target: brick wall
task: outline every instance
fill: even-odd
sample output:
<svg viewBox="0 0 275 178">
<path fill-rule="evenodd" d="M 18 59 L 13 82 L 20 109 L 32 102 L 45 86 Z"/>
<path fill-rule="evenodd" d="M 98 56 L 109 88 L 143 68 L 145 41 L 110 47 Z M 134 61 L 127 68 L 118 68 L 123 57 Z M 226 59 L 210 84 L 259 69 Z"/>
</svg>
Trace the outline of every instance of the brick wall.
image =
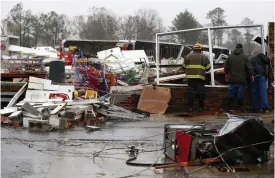
<svg viewBox="0 0 275 178">
<path fill-rule="evenodd" d="M 171 88 L 171 93 L 172 95 L 167 112 L 173 112 L 186 111 L 188 108 L 188 103 L 187 105 L 188 100 L 187 93 L 187 87 L 181 87 L 173 88 L 175 87 Z M 205 107 L 207 108 L 214 109 L 218 109 L 223 108 L 224 102 L 228 92 L 228 88 L 214 88 L 208 87 L 206 88 Z M 268 90 L 268 96 L 269 102 L 272 108 L 274 107 L 274 88 L 270 86 Z M 244 107 L 249 107 L 250 105 L 250 99 L 248 89 L 245 94 Z M 195 103 L 195 107 L 198 106 L 198 102 L 196 99 Z"/>
<path fill-rule="evenodd" d="M 169 106 L 167 110 L 167 113 L 172 112 L 182 112 L 187 110 L 188 108 L 187 101 L 188 103 L 187 91 L 187 87 L 169 87 L 171 90 L 171 99 L 169 103 Z M 207 87 L 206 89 L 205 106 L 206 108 L 213 109 L 218 109 L 223 108 L 224 100 L 227 95 L 228 89 L 229 88 L 215 88 Z M 132 95 L 118 105 L 120 106 L 129 109 L 136 108 L 138 103 L 139 97 L 141 96 L 137 95 Z M 271 107 L 274 108 L 274 88 L 271 86 L 269 86 L 268 91 L 268 96 L 269 102 Z M 244 107 L 250 107 L 250 99 L 249 94 L 247 89 L 245 95 Z M 196 99 L 194 107 L 198 106 L 198 102 Z"/>
<path fill-rule="evenodd" d="M 269 50 L 269 55 L 271 59 L 271 61 L 274 67 L 274 22 L 270 22 L 268 25 L 268 30 L 269 28 L 268 35 L 269 38 L 268 39 L 269 46 L 270 52 Z"/>
</svg>

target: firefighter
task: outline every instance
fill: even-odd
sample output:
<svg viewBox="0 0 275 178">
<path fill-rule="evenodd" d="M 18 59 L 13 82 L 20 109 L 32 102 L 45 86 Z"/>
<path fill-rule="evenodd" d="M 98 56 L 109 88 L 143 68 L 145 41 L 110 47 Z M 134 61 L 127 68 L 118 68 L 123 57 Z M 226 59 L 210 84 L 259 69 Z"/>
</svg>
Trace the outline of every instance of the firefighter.
<svg viewBox="0 0 275 178">
<path fill-rule="evenodd" d="M 197 97 L 198 98 L 199 104 L 199 110 L 200 112 L 204 110 L 204 106 L 205 86 L 205 72 L 210 70 L 211 67 L 210 62 L 207 56 L 202 53 L 203 49 L 202 45 L 198 43 L 196 43 L 193 48 L 193 52 L 188 55 L 185 59 L 183 65 L 184 70 L 185 68 L 186 77 L 188 80 L 188 112 L 191 113 L 194 111 L 193 104 L 194 106 L 194 101 Z"/>
</svg>

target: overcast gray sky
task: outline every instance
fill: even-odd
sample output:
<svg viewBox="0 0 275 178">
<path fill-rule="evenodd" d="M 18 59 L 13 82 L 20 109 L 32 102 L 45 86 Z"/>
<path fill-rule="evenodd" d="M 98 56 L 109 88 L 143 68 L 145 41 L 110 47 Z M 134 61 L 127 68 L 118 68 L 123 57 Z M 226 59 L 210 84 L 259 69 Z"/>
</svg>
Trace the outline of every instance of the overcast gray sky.
<svg viewBox="0 0 275 178">
<path fill-rule="evenodd" d="M 1 12 L 2 18 L 7 15 L 10 9 L 18 2 L 23 2 L 24 8 L 27 9 L 31 9 L 33 13 L 55 11 L 58 13 L 63 13 L 71 17 L 77 15 L 86 14 L 89 8 L 94 7 L 104 7 L 119 15 L 125 15 L 132 14 L 140 8 L 152 8 L 157 10 L 166 27 L 171 25 L 171 22 L 176 15 L 186 9 L 194 14 L 198 21 L 203 25 L 210 22 L 205 18 L 208 11 L 212 10 L 217 7 L 225 9 L 226 19 L 229 25 L 238 25 L 244 17 L 248 17 L 254 20 L 255 24 L 263 24 L 266 26 L 268 22 L 274 21 L 274 1 L 272 0 L 223 0 L 158 0 L 89 0 L 23 0 L 19 1 L 9 0 L 10 1 L 4 0 L 1 3 Z"/>
</svg>

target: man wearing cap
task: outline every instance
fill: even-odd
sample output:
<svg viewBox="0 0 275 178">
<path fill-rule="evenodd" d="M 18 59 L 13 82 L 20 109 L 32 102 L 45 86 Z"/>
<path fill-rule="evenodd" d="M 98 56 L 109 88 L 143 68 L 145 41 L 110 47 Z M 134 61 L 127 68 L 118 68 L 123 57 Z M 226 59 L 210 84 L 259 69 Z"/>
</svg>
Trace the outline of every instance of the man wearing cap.
<svg viewBox="0 0 275 178">
<path fill-rule="evenodd" d="M 207 56 L 202 53 L 203 49 L 202 45 L 198 43 L 196 43 L 193 48 L 193 53 L 187 55 L 186 59 L 184 59 L 183 68 L 185 68 L 186 77 L 188 80 L 188 112 L 193 112 L 194 110 L 193 106 L 195 98 L 198 98 L 199 102 L 199 111 L 203 111 L 204 107 L 204 103 L 205 87 L 204 88 L 205 82 L 205 72 L 210 70 L 211 67 L 210 62 Z"/>
<path fill-rule="evenodd" d="M 237 44 L 235 50 L 229 56 L 225 63 L 224 71 L 228 76 L 229 88 L 228 99 L 227 110 L 231 110 L 231 106 L 237 95 L 237 110 L 242 111 L 242 104 L 243 104 L 245 88 L 247 83 L 247 78 L 250 78 L 252 82 L 254 79 L 254 73 L 251 65 L 248 59 L 248 56 L 244 54 L 243 49 L 243 45 L 241 44 Z"/>
</svg>

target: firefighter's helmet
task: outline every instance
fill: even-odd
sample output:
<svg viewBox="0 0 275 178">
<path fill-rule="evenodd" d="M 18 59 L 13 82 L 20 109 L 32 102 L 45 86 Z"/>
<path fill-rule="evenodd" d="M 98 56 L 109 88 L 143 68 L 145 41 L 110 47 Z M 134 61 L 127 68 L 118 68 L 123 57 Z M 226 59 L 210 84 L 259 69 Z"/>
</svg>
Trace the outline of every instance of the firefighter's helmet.
<svg viewBox="0 0 275 178">
<path fill-rule="evenodd" d="M 193 48 L 195 49 L 193 50 L 202 50 L 203 48 L 203 47 L 200 43 L 196 43 Z"/>
</svg>

